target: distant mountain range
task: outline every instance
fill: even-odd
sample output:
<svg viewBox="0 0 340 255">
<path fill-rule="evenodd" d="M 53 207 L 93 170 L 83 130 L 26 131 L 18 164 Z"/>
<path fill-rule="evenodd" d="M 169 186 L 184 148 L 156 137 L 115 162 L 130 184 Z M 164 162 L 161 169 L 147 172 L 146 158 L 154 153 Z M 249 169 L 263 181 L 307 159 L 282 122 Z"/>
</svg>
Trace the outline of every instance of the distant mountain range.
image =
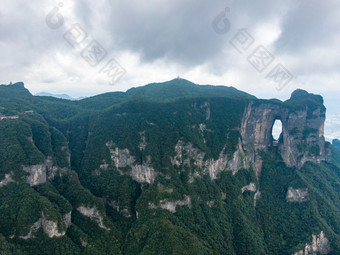
<svg viewBox="0 0 340 255">
<path fill-rule="evenodd" d="M 72 100 L 70 101 L 80 100 L 85 98 L 87 97 L 84 97 L 74 98 L 66 94 L 54 94 L 46 92 L 40 92 L 35 95 L 37 96 L 42 96 L 53 97 L 63 99 Z"/>
</svg>

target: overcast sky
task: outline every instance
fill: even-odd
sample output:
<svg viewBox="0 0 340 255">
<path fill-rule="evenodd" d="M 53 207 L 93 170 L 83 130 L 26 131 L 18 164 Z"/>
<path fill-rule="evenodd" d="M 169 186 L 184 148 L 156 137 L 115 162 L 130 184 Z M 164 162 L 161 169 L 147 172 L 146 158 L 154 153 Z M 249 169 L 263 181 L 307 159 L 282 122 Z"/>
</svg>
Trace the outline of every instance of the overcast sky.
<svg viewBox="0 0 340 255">
<path fill-rule="evenodd" d="M 340 14 L 340 1 L 336 0 L 239 0 L 235 1 L 205 0 L 155 0 L 137 1 L 109 0 L 47 1 L 1 0 L 0 11 L 0 83 L 6 84 L 12 81 L 24 81 L 26 86 L 33 94 L 43 91 L 54 93 L 65 93 L 75 97 L 92 95 L 110 91 L 122 91 L 149 83 L 169 80 L 179 76 L 199 84 L 208 84 L 233 86 L 261 98 L 278 98 L 282 100 L 289 98 L 291 92 L 298 88 L 323 95 L 328 111 L 326 133 L 327 138 L 340 138 L 340 115 L 338 104 L 340 96 Z M 284 87 L 278 90 L 278 83 L 267 77 L 278 64 L 284 66 L 292 78 Z M 261 71 L 251 64 L 259 46 L 270 54 L 272 61 Z M 112 85 L 111 79 L 106 72 L 109 63 L 115 63 L 121 72 L 115 78 L 121 78 Z M 94 39 L 101 47 L 101 53 L 91 58 L 86 50 Z M 110 62 L 113 58 L 117 62 Z"/>
</svg>

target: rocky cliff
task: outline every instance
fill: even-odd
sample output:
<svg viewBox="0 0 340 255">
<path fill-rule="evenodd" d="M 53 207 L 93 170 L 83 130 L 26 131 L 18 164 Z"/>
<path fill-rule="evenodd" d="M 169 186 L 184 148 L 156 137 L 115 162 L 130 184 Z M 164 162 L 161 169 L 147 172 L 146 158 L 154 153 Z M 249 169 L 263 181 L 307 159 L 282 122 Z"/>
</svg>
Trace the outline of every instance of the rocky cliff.
<svg viewBox="0 0 340 255">
<path fill-rule="evenodd" d="M 312 235 L 312 242 L 308 244 L 306 244 L 304 249 L 294 254 L 295 255 L 305 255 L 324 254 L 328 254 L 331 250 L 331 248 L 328 240 L 323 231 L 321 231 L 319 235 Z"/>
<path fill-rule="evenodd" d="M 19 236 L 19 238 L 26 240 L 34 237 L 34 232 L 35 232 L 42 227 L 44 233 L 50 238 L 57 237 L 61 237 L 65 235 L 66 231 L 67 230 L 64 230 L 60 231 L 58 227 L 58 222 L 48 219 L 45 214 L 41 211 L 41 217 L 31 226 L 28 234 L 24 236 Z M 59 225 L 63 225 L 65 227 L 63 228 L 68 228 L 71 224 L 71 212 L 65 214 L 63 218 L 63 222 L 60 222 Z"/>
<path fill-rule="evenodd" d="M 81 206 L 77 208 L 78 211 L 85 216 L 89 217 L 89 218 L 97 223 L 99 227 L 108 231 L 111 229 L 105 226 L 103 221 L 103 217 L 100 212 L 96 207 L 89 207 Z"/>
<path fill-rule="evenodd" d="M 325 148 L 324 130 L 325 114 L 325 110 L 322 97 L 307 93 L 306 91 L 298 90 L 293 92 L 291 98 L 284 102 L 277 100 L 260 100 L 250 103 L 246 109 L 242 121 L 241 130 L 242 148 L 246 151 L 245 158 L 254 169 L 258 175 L 261 169 L 260 165 L 260 159 L 256 152 L 260 150 L 268 152 L 270 148 L 277 147 L 279 153 L 287 166 L 300 168 L 308 161 L 316 163 L 320 163 L 328 158 L 328 152 Z M 276 120 L 282 121 L 282 134 L 278 141 L 274 140 L 272 134 L 273 125 Z M 240 153 L 239 149 L 236 153 Z"/>
<path fill-rule="evenodd" d="M 340 221 L 339 209 L 340 199 L 338 189 L 340 164 L 337 150 L 332 148 L 332 162 L 323 163 L 329 159 L 328 146 L 323 137 L 325 108 L 321 97 L 299 90 L 294 92 L 288 101 L 262 100 L 223 86 L 198 86 L 177 81 L 166 84 L 156 84 L 124 93 L 111 93 L 75 102 L 50 98 L 35 97 L 25 93 L 17 100 L 21 87 L 12 85 L 3 101 L 4 93 L 0 85 L 0 109 L 7 115 L 19 115 L 20 119 L 0 121 L 0 254 L 167 254 L 300 254 L 340 254 L 340 239 L 338 228 Z M 281 137 L 276 141 L 272 136 L 273 123 L 279 119 L 283 125 Z M 2 245 L 5 240 L 13 252 L 2 253 Z"/>
</svg>

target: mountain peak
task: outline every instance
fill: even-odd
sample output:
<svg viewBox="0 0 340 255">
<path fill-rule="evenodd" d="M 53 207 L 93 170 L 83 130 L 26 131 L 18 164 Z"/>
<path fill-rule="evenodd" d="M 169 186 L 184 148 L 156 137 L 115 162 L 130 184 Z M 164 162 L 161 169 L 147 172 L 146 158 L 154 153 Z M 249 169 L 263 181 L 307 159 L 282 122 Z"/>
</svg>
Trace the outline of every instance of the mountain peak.
<svg viewBox="0 0 340 255">
<path fill-rule="evenodd" d="M 17 97 L 24 97 L 31 96 L 31 94 L 25 87 L 23 82 L 16 82 L 15 84 L 11 83 L 7 85 L 5 84 L 0 85 L 0 97 L 6 97 L 10 98 Z"/>
<path fill-rule="evenodd" d="M 129 89 L 126 93 L 129 96 L 145 100 L 160 101 L 167 101 L 176 100 L 181 98 L 196 97 L 216 97 L 239 98 L 256 98 L 251 95 L 244 92 L 240 91 L 233 87 L 223 86 L 203 85 L 199 85 L 192 82 L 188 80 L 180 78 L 176 78 L 171 80 L 163 82 L 157 83 L 152 83 L 141 87 L 137 87 Z"/>
</svg>

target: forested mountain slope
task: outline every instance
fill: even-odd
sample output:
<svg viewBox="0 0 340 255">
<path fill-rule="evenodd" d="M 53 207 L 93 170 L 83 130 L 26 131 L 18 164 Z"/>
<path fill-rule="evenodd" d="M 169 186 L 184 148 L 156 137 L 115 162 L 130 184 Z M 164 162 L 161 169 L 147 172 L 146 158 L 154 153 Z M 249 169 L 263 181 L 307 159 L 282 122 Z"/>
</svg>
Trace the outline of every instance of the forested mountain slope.
<svg viewBox="0 0 340 255">
<path fill-rule="evenodd" d="M 282 102 L 278 100 L 262 100 L 231 87 L 196 85 L 181 78 L 163 83 L 151 84 L 121 92 L 108 93 L 77 101 L 32 96 L 21 83 L 0 86 L 0 115 L 5 117 L 0 122 L 0 254 L 243 254 L 340 254 L 340 152 L 324 140 L 323 131 L 326 110 L 321 96 L 310 94 L 302 90 L 295 91 L 289 100 Z M 272 131 L 275 120 L 282 120 L 283 131 L 278 141 L 273 140 Z"/>
</svg>

